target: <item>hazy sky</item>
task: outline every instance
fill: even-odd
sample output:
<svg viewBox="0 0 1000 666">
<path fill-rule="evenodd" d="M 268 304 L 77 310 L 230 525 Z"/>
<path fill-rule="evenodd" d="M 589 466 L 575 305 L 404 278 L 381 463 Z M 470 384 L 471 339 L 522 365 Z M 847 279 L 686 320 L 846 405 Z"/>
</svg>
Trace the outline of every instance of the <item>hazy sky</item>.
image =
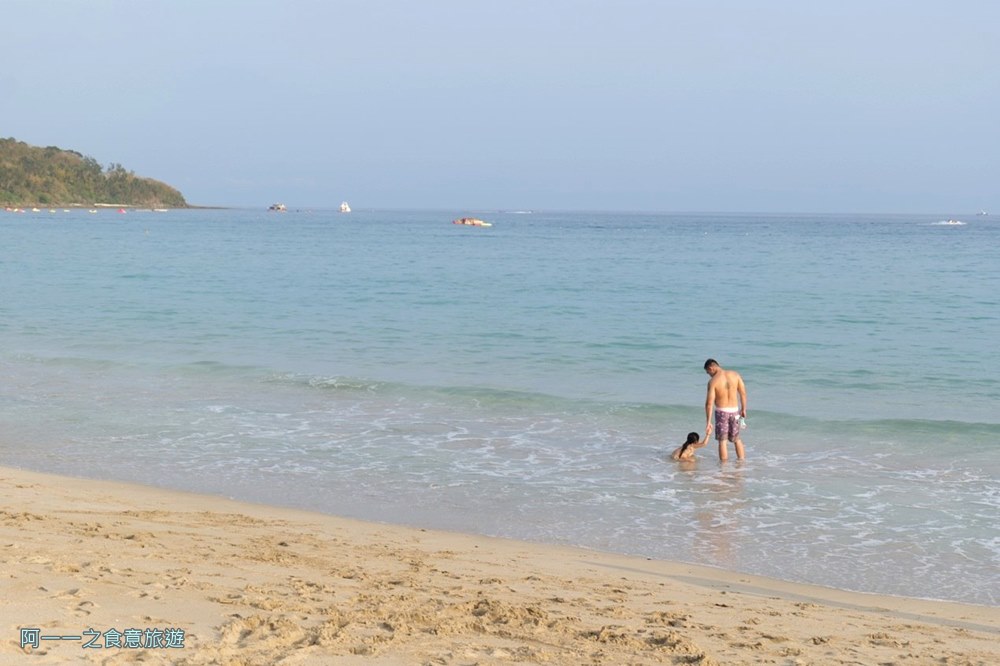
<svg viewBox="0 0 1000 666">
<path fill-rule="evenodd" d="M 557 209 L 683 211 L 936 212 L 958 214 L 990 209 L 1000 212 L 1000 1 L 981 0 L 0 0 L 0 136 L 70 149 L 170 183 L 196 204 L 264 206 L 279 200 L 293 207 L 334 206 L 346 198 L 354 208 Z"/>
</svg>

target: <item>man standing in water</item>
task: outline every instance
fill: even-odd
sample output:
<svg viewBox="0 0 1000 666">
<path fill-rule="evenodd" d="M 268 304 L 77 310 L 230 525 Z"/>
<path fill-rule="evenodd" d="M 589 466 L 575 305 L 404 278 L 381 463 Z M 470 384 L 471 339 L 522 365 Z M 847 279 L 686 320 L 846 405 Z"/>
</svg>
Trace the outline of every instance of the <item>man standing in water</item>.
<svg viewBox="0 0 1000 666">
<path fill-rule="evenodd" d="M 734 442 L 737 458 L 741 460 L 745 458 L 743 443 L 740 436 L 741 426 L 741 419 L 746 417 L 747 409 L 747 395 L 743 379 L 738 372 L 722 368 L 716 360 L 709 358 L 704 365 L 705 372 L 711 377 L 708 383 L 705 407 L 706 413 L 706 428 L 711 427 L 714 414 L 716 437 L 718 441 L 720 460 L 726 461 L 728 457 L 727 441 Z"/>
</svg>

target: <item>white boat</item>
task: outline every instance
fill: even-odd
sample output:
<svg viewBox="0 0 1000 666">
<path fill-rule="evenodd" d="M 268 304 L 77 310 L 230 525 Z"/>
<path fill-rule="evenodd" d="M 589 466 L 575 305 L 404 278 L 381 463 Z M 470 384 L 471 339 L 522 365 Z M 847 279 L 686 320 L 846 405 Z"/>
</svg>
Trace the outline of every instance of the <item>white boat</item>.
<svg viewBox="0 0 1000 666">
<path fill-rule="evenodd" d="M 275 203 L 269 206 L 268 210 L 272 211 L 285 212 L 288 208 L 282 203 Z"/>
<path fill-rule="evenodd" d="M 339 209 L 341 213 L 347 213 L 351 212 L 351 209 L 348 203 L 349 202 L 343 201 L 341 204 Z"/>
</svg>

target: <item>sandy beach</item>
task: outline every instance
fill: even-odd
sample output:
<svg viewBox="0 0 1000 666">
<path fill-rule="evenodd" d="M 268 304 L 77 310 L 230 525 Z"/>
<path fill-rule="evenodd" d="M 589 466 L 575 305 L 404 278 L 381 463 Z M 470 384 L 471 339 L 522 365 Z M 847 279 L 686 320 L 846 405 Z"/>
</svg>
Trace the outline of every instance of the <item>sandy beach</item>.
<svg viewBox="0 0 1000 666">
<path fill-rule="evenodd" d="M 69 478 L 0 467 L 0 633 L 0 664 L 128 663 L 171 664 L 706 664 L 1000 664 L 1000 608 L 850 593 L 688 565 L 569 548 L 355 521 L 331 516 L 133 485 Z"/>
</svg>

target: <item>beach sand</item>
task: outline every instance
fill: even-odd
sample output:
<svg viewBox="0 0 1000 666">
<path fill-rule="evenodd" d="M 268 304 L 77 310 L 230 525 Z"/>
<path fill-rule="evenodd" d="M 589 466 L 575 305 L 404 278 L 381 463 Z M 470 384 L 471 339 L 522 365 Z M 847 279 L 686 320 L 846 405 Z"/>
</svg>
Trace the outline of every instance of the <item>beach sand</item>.
<svg viewBox="0 0 1000 666">
<path fill-rule="evenodd" d="M 1000 608 L 851 593 L 689 565 L 569 548 L 355 521 L 331 516 L 120 483 L 75 479 L 0 467 L 0 664 L 376 664 L 381 665 L 562 664 L 1000 664 Z M 163 641 L 168 630 L 175 647 L 128 648 L 137 635 Z M 39 629 L 38 648 L 32 646 L 32 629 Z M 93 638 L 98 648 L 81 647 Z"/>
</svg>

